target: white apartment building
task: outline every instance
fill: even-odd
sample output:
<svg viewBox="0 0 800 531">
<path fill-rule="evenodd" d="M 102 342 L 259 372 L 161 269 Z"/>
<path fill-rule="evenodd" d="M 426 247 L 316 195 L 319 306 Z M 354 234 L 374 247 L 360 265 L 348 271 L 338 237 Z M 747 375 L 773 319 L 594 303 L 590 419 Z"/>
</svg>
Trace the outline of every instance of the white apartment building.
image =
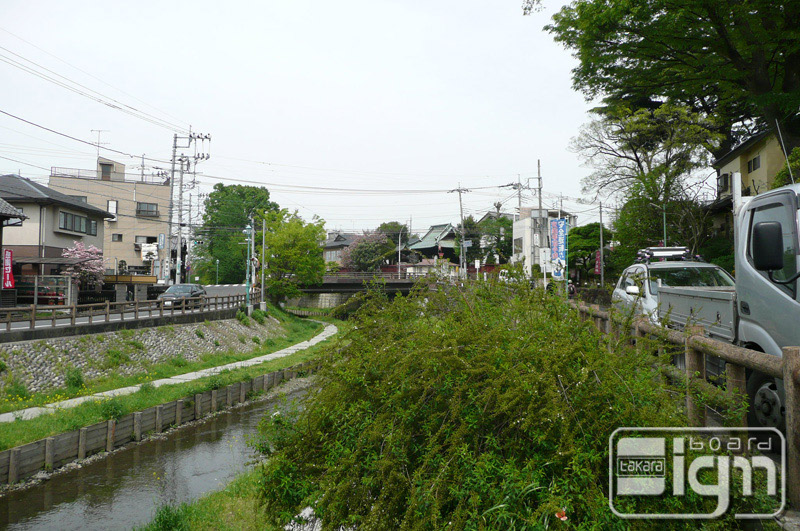
<svg viewBox="0 0 800 531">
<path fill-rule="evenodd" d="M 550 248 L 550 221 L 560 217 L 568 219 L 570 228 L 576 226 L 578 217 L 567 212 L 552 209 L 539 211 L 533 208 L 522 208 L 519 214 L 515 218 L 513 225 L 513 253 L 510 263 L 522 263 L 525 272 L 528 276 L 532 276 L 532 265 L 537 264 L 543 269 L 547 268 L 540 263 L 540 248 Z"/>
</svg>

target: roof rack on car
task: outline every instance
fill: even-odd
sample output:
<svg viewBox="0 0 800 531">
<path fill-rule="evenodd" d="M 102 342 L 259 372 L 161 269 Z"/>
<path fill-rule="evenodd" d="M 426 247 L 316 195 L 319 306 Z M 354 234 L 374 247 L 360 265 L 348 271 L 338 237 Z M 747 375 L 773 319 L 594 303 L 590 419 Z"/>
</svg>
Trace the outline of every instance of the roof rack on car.
<svg viewBox="0 0 800 531">
<path fill-rule="evenodd" d="M 644 249 L 640 249 L 637 253 L 636 262 L 648 264 L 653 260 L 668 261 L 666 260 L 685 261 L 689 261 L 693 260 L 702 261 L 700 255 L 692 256 L 690 249 L 686 247 L 649 247 Z"/>
</svg>

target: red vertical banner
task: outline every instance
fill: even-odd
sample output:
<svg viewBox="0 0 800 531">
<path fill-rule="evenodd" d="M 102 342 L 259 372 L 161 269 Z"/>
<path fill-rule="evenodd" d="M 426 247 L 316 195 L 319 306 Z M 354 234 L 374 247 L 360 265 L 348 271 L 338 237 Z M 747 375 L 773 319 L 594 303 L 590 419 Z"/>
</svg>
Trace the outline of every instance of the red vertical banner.
<svg viewBox="0 0 800 531">
<path fill-rule="evenodd" d="M 599 250 L 596 251 L 595 262 L 595 268 L 594 272 L 596 275 L 600 275 L 601 273 L 602 266 L 601 255 Z"/>
<path fill-rule="evenodd" d="M 13 251 L 10 249 L 5 249 L 3 253 L 3 280 L 2 289 L 12 289 L 15 287 L 15 283 L 12 270 L 12 265 Z"/>
</svg>

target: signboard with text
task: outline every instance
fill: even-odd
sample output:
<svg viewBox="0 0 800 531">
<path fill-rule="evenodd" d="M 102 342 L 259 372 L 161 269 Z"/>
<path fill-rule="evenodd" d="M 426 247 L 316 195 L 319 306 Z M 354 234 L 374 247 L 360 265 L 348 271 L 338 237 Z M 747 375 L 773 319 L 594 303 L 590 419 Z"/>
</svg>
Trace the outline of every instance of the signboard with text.
<svg viewBox="0 0 800 531">
<path fill-rule="evenodd" d="M 595 275 L 599 275 L 601 274 L 602 266 L 602 262 L 600 250 L 596 250 L 595 263 L 595 267 L 594 271 Z"/>
<path fill-rule="evenodd" d="M 567 236 L 569 228 L 568 220 L 564 218 L 550 220 L 551 250 L 551 259 L 553 263 L 553 271 L 552 275 L 554 280 L 565 280 L 567 261 Z"/>
<path fill-rule="evenodd" d="M 3 253 L 3 280 L 2 289 L 12 289 L 15 287 L 15 283 L 12 269 L 13 251 L 10 249 L 5 249 Z"/>
</svg>

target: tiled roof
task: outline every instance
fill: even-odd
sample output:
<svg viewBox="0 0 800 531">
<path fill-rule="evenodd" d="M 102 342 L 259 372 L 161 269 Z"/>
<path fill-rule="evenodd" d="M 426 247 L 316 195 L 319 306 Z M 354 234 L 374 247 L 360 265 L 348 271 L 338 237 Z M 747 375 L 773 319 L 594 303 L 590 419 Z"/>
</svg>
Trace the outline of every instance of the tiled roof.
<svg viewBox="0 0 800 531">
<path fill-rule="evenodd" d="M 455 234 L 455 230 L 451 224 L 446 224 L 434 225 L 430 227 L 427 233 L 422 237 L 420 241 L 409 246 L 410 250 L 416 250 L 427 249 L 440 246 L 443 248 L 454 248 L 454 239 L 444 240 L 444 238 L 450 237 L 454 238 Z"/>
<path fill-rule="evenodd" d="M 2 175 L 0 179 L 0 197 L 9 203 L 20 202 L 31 202 L 45 204 L 57 204 L 97 215 L 106 218 L 113 218 L 113 215 L 101 209 L 92 206 L 82 201 L 35 182 L 20 177 L 16 175 Z"/>
<path fill-rule="evenodd" d="M 1 198 L 0 199 L 0 218 L 12 218 L 27 219 L 27 217 L 20 211 Z"/>
<path fill-rule="evenodd" d="M 324 245 L 325 248 L 334 247 L 346 247 L 352 245 L 355 241 L 360 235 L 355 233 L 348 233 L 340 232 L 342 233 L 335 232 L 337 233 L 330 233 Z"/>
</svg>

